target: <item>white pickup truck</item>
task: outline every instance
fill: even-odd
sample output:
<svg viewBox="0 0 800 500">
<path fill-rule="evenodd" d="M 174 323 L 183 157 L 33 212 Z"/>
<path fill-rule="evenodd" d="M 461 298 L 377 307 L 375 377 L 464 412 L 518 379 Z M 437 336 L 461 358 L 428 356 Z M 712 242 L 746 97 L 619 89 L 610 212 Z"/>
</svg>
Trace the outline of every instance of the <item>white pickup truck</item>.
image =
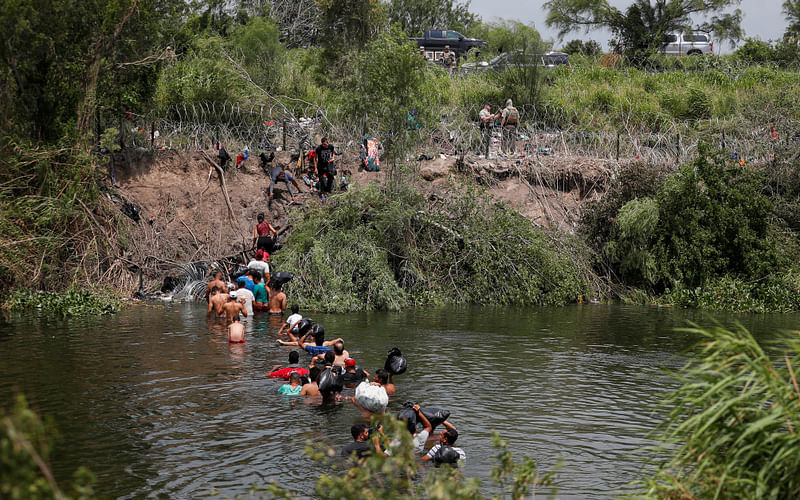
<svg viewBox="0 0 800 500">
<path fill-rule="evenodd" d="M 678 32 L 665 35 L 665 43 L 660 50 L 662 54 L 674 56 L 713 54 L 713 42 L 710 37 L 709 33 L 697 31 L 691 32 Z"/>
</svg>

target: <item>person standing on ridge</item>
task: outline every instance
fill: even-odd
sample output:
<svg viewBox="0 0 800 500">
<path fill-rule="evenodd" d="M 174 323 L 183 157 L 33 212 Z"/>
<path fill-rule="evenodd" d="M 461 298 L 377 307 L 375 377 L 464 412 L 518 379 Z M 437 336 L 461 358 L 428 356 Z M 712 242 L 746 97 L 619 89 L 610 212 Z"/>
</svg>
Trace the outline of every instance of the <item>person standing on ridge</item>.
<svg viewBox="0 0 800 500">
<path fill-rule="evenodd" d="M 329 143 L 327 137 L 323 137 L 319 146 L 315 149 L 314 162 L 318 176 L 320 198 L 325 199 L 326 193 L 331 193 L 334 177 L 335 179 L 336 171 L 334 164 L 335 158 L 335 151 L 334 146 Z"/>
<path fill-rule="evenodd" d="M 505 107 L 502 111 L 502 118 L 501 122 L 502 134 L 502 141 L 501 148 L 503 153 L 514 155 L 515 151 L 517 131 L 519 124 L 519 114 L 517 110 L 513 105 L 512 99 L 508 99 L 505 104 Z"/>
</svg>

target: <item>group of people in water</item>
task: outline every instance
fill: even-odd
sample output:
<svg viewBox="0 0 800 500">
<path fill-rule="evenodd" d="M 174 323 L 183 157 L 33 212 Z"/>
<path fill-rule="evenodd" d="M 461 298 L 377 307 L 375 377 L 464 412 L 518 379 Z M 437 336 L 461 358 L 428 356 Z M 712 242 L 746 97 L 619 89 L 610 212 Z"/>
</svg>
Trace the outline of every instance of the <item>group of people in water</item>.
<svg viewBox="0 0 800 500">
<path fill-rule="evenodd" d="M 364 417 L 385 413 L 390 397 L 398 392 L 392 377 L 405 371 L 406 361 L 395 347 L 390 353 L 385 366 L 372 374 L 360 367 L 345 347 L 343 338 L 326 339 L 324 325 L 300 314 L 298 305 L 291 305 L 291 313 L 277 332 L 279 345 L 296 348 L 289 352 L 287 366 L 273 366 L 266 377 L 286 381 L 278 389 L 279 393 L 289 396 L 319 398 L 324 402 L 342 402 L 351 403 L 362 411 Z M 267 248 L 273 248 L 278 235 L 275 230 L 260 213 L 257 218 L 258 224 L 254 232 L 254 243 L 257 251 L 244 272 L 232 283 L 225 283 L 223 271 L 216 271 L 207 286 L 206 295 L 208 302 L 207 316 L 222 319 L 227 323 L 227 341 L 232 344 L 245 343 L 245 327 L 241 321 L 259 312 L 282 318 L 287 302 L 286 294 L 281 290 L 283 282 L 272 278 Z M 455 464 L 467 458 L 464 451 L 453 446 L 459 436 L 455 426 L 448 421 L 449 411 L 442 415 L 442 410 L 422 408 L 418 405 L 408 404 L 397 416 L 406 422 L 406 427 L 413 437 L 414 451 L 419 454 L 421 460 Z M 360 459 L 372 453 L 389 455 L 400 443 L 394 440 L 388 447 L 382 446 L 382 428 L 373 429 L 360 422 L 351 427 L 352 442 L 342 448 L 342 454 Z M 422 452 L 437 425 L 445 426 L 445 430 L 434 439 L 433 445 L 427 453 Z M 307 363 L 300 363 L 300 356 L 304 353 L 310 357 Z M 353 389 L 353 395 L 344 395 L 343 391 Z"/>
</svg>

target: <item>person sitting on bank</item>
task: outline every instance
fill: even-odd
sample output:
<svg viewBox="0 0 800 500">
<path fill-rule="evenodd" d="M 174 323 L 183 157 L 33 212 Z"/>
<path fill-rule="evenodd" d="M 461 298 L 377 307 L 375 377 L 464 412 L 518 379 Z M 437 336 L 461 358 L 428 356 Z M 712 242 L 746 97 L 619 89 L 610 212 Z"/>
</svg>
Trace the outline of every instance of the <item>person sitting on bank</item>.
<svg viewBox="0 0 800 500">
<path fill-rule="evenodd" d="M 228 327 L 228 343 L 245 343 L 245 330 L 244 326 L 240 321 L 238 315 L 233 317 L 232 321 Z"/>
<path fill-rule="evenodd" d="M 341 455 L 347 457 L 355 455 L 357 459 L 362 459 L 373 453 L 384 454 L 380 446 L 378 434 L 370 438 L 370 430 L 364 423 L 354 424 L 351 428 L 351 434 L 354 441 L 346 445 L 342 448 Z"/>
<path fill-rule="evenodd" d="M 292 202 L 296 202 L 296 197 L 292 190 L 291 183 L 295 186 L 299 193 L 300 188 L 294 177 L 289 173 L 285 171 L 280 167 L 276 166 L 272 166 L 270 170 L 270 176 L 269 197 L 271 200 L 274 196 L 274 192 L 273 192 L 276 182 L 280 181 L 285 183 Z"/>
<path fill-rule="evenodd" d="M 289 354 L 288 361 L 289 359 L 289 364 L 285 367 L 281 368 L 281 365 L 275 365 L 267 376 L 270 378 L 281 378 L 285 380 L 288 380 L 291 373 L 298 373 L 301 377 L 308 375 L 309 370 L 300 366 L 299 361 L 299 351 L 293 350 Z"/>
<path fill-rule="evenodd" d="M 293 395 L 301 395 L 303 387 L 301 384 L 301 376 L 296 372 L 292 372 L 290 375 L 288 384 L 284 384 L 280 387 L 278 391 L 280 394 Z"/>
</svg>

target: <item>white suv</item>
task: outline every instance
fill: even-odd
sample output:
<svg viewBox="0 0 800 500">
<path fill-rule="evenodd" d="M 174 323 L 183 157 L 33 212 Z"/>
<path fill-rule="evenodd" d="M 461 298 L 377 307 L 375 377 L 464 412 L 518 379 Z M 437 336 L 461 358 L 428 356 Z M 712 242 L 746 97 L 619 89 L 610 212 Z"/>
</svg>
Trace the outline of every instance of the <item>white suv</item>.
<svg viewBox="0 0 800 500">
<path fill-rule="evenodd" d="M 713 54 L 713 44 L 708 33 L 697 31 L 683 33 L 679 32 L 665 35 L 665 43 L 661 49 L 661 53 L 674 56 L 689 55 Z"/>
</svg>

